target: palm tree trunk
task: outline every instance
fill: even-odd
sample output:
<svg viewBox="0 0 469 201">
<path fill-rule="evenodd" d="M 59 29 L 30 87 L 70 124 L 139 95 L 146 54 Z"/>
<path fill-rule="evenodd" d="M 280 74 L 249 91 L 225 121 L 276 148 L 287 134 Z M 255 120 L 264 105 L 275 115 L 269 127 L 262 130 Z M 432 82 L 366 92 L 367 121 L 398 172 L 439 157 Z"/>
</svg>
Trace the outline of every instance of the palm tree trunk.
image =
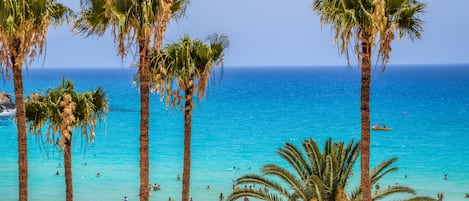
<svg viewBox="0 0 469 201">
<path fill-rule="evenodd" d="M 149 40 L 147 36 L 140 36 L 138 40 L 139 46 L 139 55 L 140 63 L 139 67 L 140 85 L 140 102 L 141 106 L 140 123 L 140 201 L 148 201 L 149 197 L 149 137 L 149 72 L 147 59 L 148 45 Z"/>
<path fill-rule="evenodd" d="M 72 175 L 72 162 L 71 143 L 71 139 L 65 142 L 64 151 L 64 167 L 65 173 L 66 193 L 66 201 L 73 201 L 73 194 Z"/>
<path fill-rule="evenodd" d="M 193 102 L 192 97 L 193 81 L 190 82 L 185 91 L 185 100 L 184 123 L 184 163 L 183 168 L 182 191 L 182 201 L 189 201 L 190 188 L 190 184 L 191 150 L 191 144 L 192 114 Z"/>
<path fill-rule="evenodd" d="M 361 35 L 361 52 L 362 56 L 361 65 L 361 93 L 360 97 L 361 115 L 361 156 L 360 160 L 361 174 L 361 188 L 363 197 L 363 201 L 371 201 L 371 190 L 370 167 L 370 106 L 370 92 L 371 70 L 371 46 L 369 42 L 370 34 L 364 31 Z"/>
<path fill-rule="evenodd" d="M 12 55 L 11 59 L 13 66 L 14 87 L 16 110 L 16 115 L 18 135 L 17 137 L 18 147 L 18 151 L 19 189 L 19 201 L 28 201 L 28 164 L 27 147 L 26 124 L 26 117 L 24 99 L 24 92 L 22 78 L 22 72 L 21 61 L 17 62 L 15 57 Z"/>
<path fill-rule="evenodd" d="M 140 85 L 140 102 L 141 106 L 140 125 L 140 201 L 149 201 L 149 128 L 149 68 L 147 58 L 149 39 L 147 36 L 140 36 L 138 40 L 139 46 L 139 51 L 140 63 L 139 67 Z M 170 8 L 172 4 L 172 1 L 162 1 L 163 12 L 158 12 L 156 32 L 153 46 L 159 54 L 163 40 L 163 37 L 167 28 L 167 22 L 169 22 L 171 16 L 171 12 Z"/>
</svg>

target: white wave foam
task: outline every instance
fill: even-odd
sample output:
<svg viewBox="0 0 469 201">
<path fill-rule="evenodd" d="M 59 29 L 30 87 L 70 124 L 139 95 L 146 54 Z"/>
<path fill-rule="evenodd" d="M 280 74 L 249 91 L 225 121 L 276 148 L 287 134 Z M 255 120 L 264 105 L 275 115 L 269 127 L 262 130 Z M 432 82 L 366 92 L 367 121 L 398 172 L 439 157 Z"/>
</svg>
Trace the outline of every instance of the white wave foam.
<svg viewBox="0 0 469 201">
<path fill-rule="evenodd" d="M 11 109 L 13 110 L 6 110 L 0 113 L 0 116 L 14 116 L 16 113 L 16 109 Z"/>
</svg>

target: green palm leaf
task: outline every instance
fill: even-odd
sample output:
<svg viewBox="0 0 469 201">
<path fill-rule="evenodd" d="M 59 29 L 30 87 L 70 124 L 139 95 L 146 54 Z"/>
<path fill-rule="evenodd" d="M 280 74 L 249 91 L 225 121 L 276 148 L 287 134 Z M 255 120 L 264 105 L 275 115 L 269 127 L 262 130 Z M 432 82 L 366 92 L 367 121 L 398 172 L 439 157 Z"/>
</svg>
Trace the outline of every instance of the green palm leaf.
<svg viewBox="0 0 469 201">
<path fill-rule="evenodd" d="M 322 153 L 317 144 L 313 139 L 309 139 L 302 142 L 303 151 L 291 143 L 286 143 L 284 148 L 278 149 L 277 154 L 288 163 L 288 167 L 284 167 L 274 164 L 268 164 L 263 166 L 262 171 L 263 175 L 249 174 L 241 176 L 238 180 L 238 188 L 244 184 L 251 184 L 268 186 L 271 190 L 269 193 L 263 192 L 257 192 L 247 189 L 236 190 L 229 196 L 228 201 L 236 200 L 245 196 L 257 198 L 263 200 L 309 200 L 325 201 L 348 200 L 357 201 L 362 200 L 360 187 L 347 194 L 346 189 L 347 182 L 351 175 L 352 169 L 359 154 L 360 143 L 354 143 L 352 139 L 347 145 L 343 142 L 334 142 L 330 138 L 325 141 Z M 398 170 L 391 165 L 396 162 L 397 158 L 391 158 L 381 163 L 373 169 L 371 176 L 373 183 L 377 182 L 389 173 Z M 415 194 L 414 190 L 408 187 L 402 186 L 395 186 L 388 189 L 378 191 L 372 200 L 379 200 L 398 193 L 406 193 Z M 417 199 L 426 197 L 413 197 Z"/>
</svg>

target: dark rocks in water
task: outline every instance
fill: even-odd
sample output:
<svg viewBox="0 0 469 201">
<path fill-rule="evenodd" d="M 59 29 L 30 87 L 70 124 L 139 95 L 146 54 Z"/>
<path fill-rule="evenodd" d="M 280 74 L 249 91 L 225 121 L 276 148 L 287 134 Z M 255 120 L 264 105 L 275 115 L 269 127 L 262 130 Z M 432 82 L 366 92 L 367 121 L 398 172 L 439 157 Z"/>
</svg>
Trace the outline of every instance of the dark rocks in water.
<svg viewBox="0 0 469 201">
<path fill-rule="evenodd" d="M 6 111 L 14 110 L 16 108 L 14 102 L 13 104 L 12 95 L 9 94 L 4 92 L 0 91 L 0 113 L 2 113 Z"/>
</svg>

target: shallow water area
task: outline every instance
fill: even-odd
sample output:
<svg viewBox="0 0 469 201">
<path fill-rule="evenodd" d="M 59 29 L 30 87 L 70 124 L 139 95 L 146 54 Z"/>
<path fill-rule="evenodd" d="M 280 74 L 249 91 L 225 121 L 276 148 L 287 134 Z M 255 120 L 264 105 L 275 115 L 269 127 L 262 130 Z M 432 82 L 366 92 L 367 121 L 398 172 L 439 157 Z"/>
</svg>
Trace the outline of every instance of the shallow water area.
<svg viewBox="0 0 469 201">
<path fill-rule="evenodd" d="M 313 138 L 321 145 L 329 136 L 336 140 L 360 140 L 360 109 L 359 105 L 360 73 L 357 67 L 333 67 L 225 68 L 222 80 L 217 73 L 205 99 L 197 103 L 193 114 L 191 192 L 194 201 L 217 200 L 221 192 L 226 197 L 232 192 L 232 181 L 245 173 L 260 173 L 261 166 L 268 163 L 284 163 L 275 151 L 287 141 L 299 145 L 303 139 Z M 469 66 L 465 65 L 434 66 L 388 66 L 384 74 L 377 68 L 372 74 L 371 105 L 371 123 L 383 122 L 393 131 L 371 131 L 371 167 L 390 157 L 398 157 L 399 172 L 390 174 L 379 182 L 382 188 L 398 183 L 412 187 L 421 195 L 436 197 L 438 192 L 443 192 L 446 200 L 464 200 L 465 193 L 469 193 L 469 149 L 467 145 L 469 138 Z M 78 136 L 73 144 L 73 173 L 74 197 L 77 201 L 100 200 L 121 200 L 127 195 L 130 201 L 138 200 L 139 188 L 139 118 L 140 110 L 138 90 L 132 86 L 132 77 L 136 69 L 30 69 L 24 76 L 25 94 L 41 91 L 62 83 L 62 77 L 73 79 L 78 91 L 94 89 L 100 85 L 104 88 L 109 99 L 110 109 L 107 119 L 99 124 L 94 143 L 88 144 Z M 181 199 L 181 181 L 177 181 L 177 174 L 182 176 L 183 154 L 183 113 L 177 110 L 167 110 L 157 95 L 151 95 L 150 134 L 150 183 L 161 185 L 161 191 L 151 191 L 151 200 Z M 60 201 L 65 199 L 65 185 L 61 154 L 55 147 L 42 143 L 40 137 L 28 135 L 29 181 L 29 199 L 40 201 Z M 14 118 L 1 116 L 0 121 L 0 179 L 0 190 L 1 200 L 17 200 L 18 195 L 17 168 L 17 134 Z M 348 186 L 353 189 L 359 183 L 359 161 Z M 0 83 L 0 90 L 13 94 L 12 81 Z M 442 178 L 446 173 L 449 179 Z"/>
</svg>

